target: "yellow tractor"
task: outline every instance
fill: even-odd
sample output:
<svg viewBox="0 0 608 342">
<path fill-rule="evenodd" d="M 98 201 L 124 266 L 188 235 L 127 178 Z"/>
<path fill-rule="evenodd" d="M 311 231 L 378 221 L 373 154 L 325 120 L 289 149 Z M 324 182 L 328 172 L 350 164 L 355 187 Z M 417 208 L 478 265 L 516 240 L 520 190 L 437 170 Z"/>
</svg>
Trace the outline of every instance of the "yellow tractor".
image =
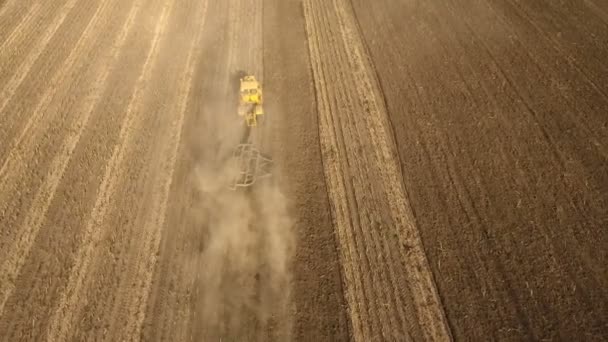
<svg viewBox="0 0 608 342">
<path fill-rule="evenodd" d="M 244 116 L 247 126 L 252 127 L 257 126 L 257 115 L 264 115 L 262 103 L 263 105 L 262 89 L 260 84 L 253 75 L 248 75 L 240 78 L 240 86 L 238 114 L 240 116 Z"/>
</svg>

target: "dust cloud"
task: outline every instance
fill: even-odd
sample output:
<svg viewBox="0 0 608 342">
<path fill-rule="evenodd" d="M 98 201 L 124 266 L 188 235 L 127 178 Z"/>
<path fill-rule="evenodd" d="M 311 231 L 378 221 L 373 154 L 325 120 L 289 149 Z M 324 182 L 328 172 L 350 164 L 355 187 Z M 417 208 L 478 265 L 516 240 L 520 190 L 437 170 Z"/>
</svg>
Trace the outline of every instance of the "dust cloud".
<svg viewBox="0 0 608 342">
<path fill-rule="evenodd" d="M 230 190 L 229 185 L 236 172 L 231 156 L 236 146 L 247 138 L 244 120 L 236 114 L 236 98 L 231 96 L 204 111 L 215 115 L 205 115 L 200 134 L 195 140 L 198 157 L 192 175 L 197 197 L 192 209 L 203 232 L 198 263 L 198 277 L 195 288 L 196 308 L 196 321 L 192 323 L 197 326 L 195 335 L 201 340 L 226 341 L 280 340 L 286 341 L 291 339 L 292 312 L 291 289 L 291 262 L 295 241 L 287 201 L 272 177 L 259 180 L 253 187 Z"/>
</svg>

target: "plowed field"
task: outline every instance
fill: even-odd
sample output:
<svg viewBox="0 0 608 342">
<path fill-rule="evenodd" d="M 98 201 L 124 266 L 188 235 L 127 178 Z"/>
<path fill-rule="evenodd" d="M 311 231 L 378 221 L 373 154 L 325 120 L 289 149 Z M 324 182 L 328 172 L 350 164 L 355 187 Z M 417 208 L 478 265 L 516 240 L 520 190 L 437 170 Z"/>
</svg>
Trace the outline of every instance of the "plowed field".
<svg viewBox="0 0 608 342">
<path fill-rule="evenodd" d="M 197 0 L 0 0 L 0 341 L 491 341 L 606 341 L 608 337 L 608 5 L 600 0 L 441 0 Z M 230 190 L 232 151 L 245 141 L 273 160 L 272 177 L 259 179 L 251 188 Z M 256 128 L 246 129 L 237 112 L 238 77 L 243 71 L 254 75 L 263 83 L 265 112 Z"/>
</svg>

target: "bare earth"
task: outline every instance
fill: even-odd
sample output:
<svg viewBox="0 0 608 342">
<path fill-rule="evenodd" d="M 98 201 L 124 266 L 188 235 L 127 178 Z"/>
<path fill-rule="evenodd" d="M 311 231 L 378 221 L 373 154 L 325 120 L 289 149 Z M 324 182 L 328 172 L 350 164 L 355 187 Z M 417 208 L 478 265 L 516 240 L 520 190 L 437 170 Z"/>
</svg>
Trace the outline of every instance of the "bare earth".
<svg viewBox="0 0 608 342">
<path fill-rule="evenodd" d="M 0 0 L 0 341 L 451 341 L 604 341 L 608 339 L 608 57 L 608 5 L 602 0 L 561 1 L 479 0 L 383 0 L 176 0 Z M 247 138 L 274 160 L 273 175 L 249 190 L 233 192 L 227 188 L 227 162 L 235 145 L 245 136 L 242 119 L 236 115 L 238 72 L 254 73 L 264 84 L 266 113 Z"/>
</svg>

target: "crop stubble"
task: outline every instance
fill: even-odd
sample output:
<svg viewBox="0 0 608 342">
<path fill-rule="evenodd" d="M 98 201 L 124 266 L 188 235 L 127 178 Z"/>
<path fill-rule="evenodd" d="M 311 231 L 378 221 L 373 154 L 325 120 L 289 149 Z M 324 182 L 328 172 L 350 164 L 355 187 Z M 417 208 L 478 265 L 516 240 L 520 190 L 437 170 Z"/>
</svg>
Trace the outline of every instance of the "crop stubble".
<svg viewBox="0 0 608 342">
<path fill-rule="evenodd" d="M 606 328 L 597 315 L 605 310 L 605 254 L 598 246 L 605 244 L 606 204 L 606 143 L 605 98 L 598 82 L 606 73 L 588 73 L 599 68 L 579 50 L 574 60 L 567 52 L 571 43 L 546 27 L 541 30 L 539 9 L 524 13 L 509 1 L 476 1 L 439 3 L 418 1 L 407 3 L 394 1 L 384 4 L 355 1 L 355 7 L 384 89 L 404 168 L 404 178 L 447 315 L 457 339 L 575 339 L 582 334 L 591 339 L 600 339 Z M 576 35 L 582 45 L 590 44 L 598 37 Z M 562 29 L 570 37 L 583 26 L 568 26 Z M 566 326 L 556 324 L 574 316 L 577 324 Z"/>
<path fill-rule="evenodd" d="M 214 259 L 241 274 L 221 276 L 255 285 L 249 266 L 205 252 L 210 238 L 209 226 L 197 211 L 203 200 L 191 173 L 193 166 L 209 163 L 201 141 L 223 150 L 233 141 L 200 136 L 221 132 L 242 120 L 227 121 L 233 114 L 231 73 L 241 68 L 254 73 L 265 83 L 267 117 L 253 141 L 277 160 L 277 182 L 292 201 L 297 241 L 293 293 L 276 297 L 263 291 L 266 301 L 279 298 L 284 320 L 243 320 L 237 334 L 262 338 L 279 336 L 262 329 L 293 329 L 295 339 L 448 339 L 477 339 L 601 337 L 607 331 L 601 315 L 606 311 L 606 262 L 607 186 L 606 65 L 606 5 L 600 1 L 565 2 L 500 0 L 375 2 L 337 0 L 271 1 L 234 0 L 218 2 L 167 2 L 163 0 L 25 2 L 6 0 L 0 6 L 0 155 L 4 170 L 0 174 L 0 254 L 4 273 L 1 284 L 0 340 L 73 338 L 179 340 L 218 335 L 233 322 L 199 321 L 205 314 L 205 291 L 217 291 L 205 282 L 220 274 L 208 264 Z M 285 211 L 276 201 L 258 205 L 258 220 L 268 223 L 270 209 Z M 275 234 L 258 245 L 280 253 L 289 251 Z M 273 275 L 281 285 L 292 276 L 282 271 Z M 242 308 L 238 297 L 220 299 Z M 228 286 L 224 295 L 232 295 L 239 286 Z M 275 217 L 274 226 L 292 225 Z M 562 326 L 554 324 L 571 319 L 577 324 Z"/>
<path fill-rule="evenodd" d="M 390 339 L 420 339 L 446 340 L 451 337 L 417 231 L 413 221 L 400 178 L 400 172 L 382 98 L 365 48 L 360 40 L 349 2 L 338 1 L 328 2 L 305 1 L 304 6 L 319 109 L 321 141 L 326 176 L 343 265 L 346 295 L 356 340 Z"/>
</svg>

